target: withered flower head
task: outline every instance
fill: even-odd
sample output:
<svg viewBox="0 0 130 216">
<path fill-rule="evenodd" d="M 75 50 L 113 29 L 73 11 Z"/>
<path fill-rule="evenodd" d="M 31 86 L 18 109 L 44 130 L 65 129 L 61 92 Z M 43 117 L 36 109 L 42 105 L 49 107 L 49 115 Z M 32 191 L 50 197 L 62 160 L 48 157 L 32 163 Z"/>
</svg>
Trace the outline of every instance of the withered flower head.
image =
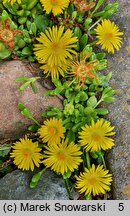
<svg viewBox="0 0 130 216">
<path fill-rule="evenodd" d="M 90 57 L 92 53 L 89 53 L 85 51 L 80 53 L 80 59 L 79 61 L 78 56 L 71 62 L 70 63 L 70 72 L 68 72 L 69 75 L 74 77 L 74 80 L 73 78 L 72 82 L 77 81 L 78 83 L 79 88 L 80 86 L 84 86 L 84 83 L 87 78 L 93 78 L 98 79 L 98 77 L 95 72 L 96 72 L 96 69 L 98 62 L 99 61 L 95 60 L 89 62 L 85 61 Z"/>
<path fill-rule="evenodd" d="M 22 31 L 14 29 L 15 30 L 11 30 L 10 25 L 10 19 L 7 19 L 4 24 L 1 20 L 0 23 L 0 40 L 7 46 L 11 49 L 15 48 L 14 47 L 14 36 L 17 34 L 22 34 Z"/>
<path fill-rule="evenodd" d="M 93 2 L 89 2 L 85 0 L 74 0 L 74 4 L 77 8 L 79 11 L 84 12 L 90 11 L 95 5 L 97 3 Z"/>
</svg>

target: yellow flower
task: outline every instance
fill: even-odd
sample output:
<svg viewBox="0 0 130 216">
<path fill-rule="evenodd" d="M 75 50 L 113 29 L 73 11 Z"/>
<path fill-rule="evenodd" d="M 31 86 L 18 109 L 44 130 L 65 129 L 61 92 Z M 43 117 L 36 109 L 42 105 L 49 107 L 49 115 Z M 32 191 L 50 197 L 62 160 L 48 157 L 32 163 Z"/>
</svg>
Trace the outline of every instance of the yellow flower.
<svg viewBox="0 0 130 216">
<path fill-rule="evenodd" d="M 69 75 L 74 76 L 74 78 L 72 82 L 77 81 L 79 86 L 81 85 L 83 86 L 85 81 L 86 81 L 87 78 L 93 78 L 98 79 L 98 77 L 95 72 L 96 72 L 96 67 L 98 63 L 98 62 L 99 61 L 95 60 L 88 62 L 86 62 L 86 59 L 90 57 L 92 53 L 91 53 L 84 52 L 80 53 L 80 59 L 79 61 L 77 55 L 74 61 L 70 62 L 70 72 L 68 72 Z"/>
<path fill-rule="evenodd" d="M 52 78 L 58 78 L 59 76 L 59 72 L 63 77 L 64 75 L 64 71 L 66 71 L 68 67 L 68 65 L 67 64 L 63 64 L 62 67 L 54 65 L 53 67 L 49 66 L 51 65 L 45 64 L 44 65 L 40 67 L 44 72 L 44 74 L 47 74 L 47 78 L 50 74 Z"/>
<path fill-rule="evenodd" d="M 17 141 L 12 148 L 13 148 L 13 150 L 11 154 L 11 158 L 14 158 L 14 164 L 18 166 L 19 169 L 27 170 L 31 169 L 32 172 L 34 169 L 34 165 L 38 167 L 39 167 L 40 159 L 44 158 L 43 157 L 39 152 L 42 150 L 39 148 L 37 143 L 33 143 L 32 140 L 27 138 L 27 136 L 26 135 L 24 140 L 24 138 L 22 139 L 21 137 L 20 141 Z"/>
<path fill-rule="evenodd" d="M 79 141 L 81 146 L 85 146 L 83 147 L 87 150 L 86 151 L 92 150 L 90 151 L 98 151 L 102 149 L 104 150 L 111 149 L 114 145 L 114 140 L 108 137 L 109 136 L 111 136 L 115 134 L 116 133 L 111 131 L 115 128 L 113 127 L 111 127 L 109 122 L 108 122 L 103 119 L 98 119 L 96 123 L 95 124 L 93 120 L 90 126 L 86 125 L 84 126 L 86 127 L 82 127 L 82 131 L 80 132 L 79 133 L 80 137 L 79 135 L 80 140 Z"/>
<path fill-rule="evenodd" d="M 100 193 L 105 194 L 107 190 L 108 191 L 110 190 L 110 186 L 112 181 L 112 175 L 107 173 L 110 171 L 103 169 L 103 165 L 98 165 L 96 169 L 94 163 L 90 169 L 85 168 L 85 172 L 81 173 L 79 177 L 77 177 L 76 188 L 79 189 L 80 194 L 85 193 L 85 195 L 99 195 Z"/>
<path fill-rule="evenodd" d="M 106 49 L 109 52 L 114 53 L 114 49 L 116 49 L 118 51 L 121 46 L 122 40 L 120 37 L 122 34 L 123 36 L 123 32 L 120 32 L 118 27 L 114 24 L 114 22 L 109 21 L 111 20 L 105 20 L 107 19 L 103 20 L 102 19 L 102 23 L 97 25 L 97 28 L 95 29 L 97 36 L 96 36 L 98 40 L 97 43 L 97 44 L 101 44 L 102 45 L 102 49 Z"/>
<path fill-rule="evenodd" d="M 58 28 L 57 26 L 53 26 L 52 29 L 50 28 L 43 33 L 41 33 L 40 37 L 36 39 L 41 43 L 35 45 L 35 47 L 34 49 L 36 57 L 40 63 L 44 64 L 45 65 L 41 67 L 44 69 L 45 69 L 45 73 L 51 74 L 52 78 L 58 78 L 59 74 L 60 73 L 63 77 L 64 75 L 64 71 L 67 67 L 67 57 L 68 59 L 72 58 L 72 53 L 75 54 L 77 53 L 71 48 L 73 48 L 77 45 L 73 44 L 77 41 L 77 37 L 73 37 L 72 31 L 69 29 L 68 28 L 64 34 L 64 28 L 65 27 L 61 26 Z"/>
<path fill-rule="evenodd" d="M 79 165 L 82 161 L 81 157 L 79 156 L 83 153 L 80 150 L 79 146 L 75 144 L 72 142 L 69 143 L 67 138 L 65 141 L 63 139 L 61 143 L 54 145 L 51 146 L 51 144 L 49 147 L 45 146 L 46 150 L 44 152 L 43 158 L 45 158 L 43 161 L 44 165 L 48 168 L 50 167 L 52 170 L 63 175 L 64 173 L 68 171 L 73 172 L 75 168 L 76 169 L 77 169 Z"/>
<path fill-rule="evenodd" d="M 65 130 L 62 124 L 62 120 L 61 119 L 51 118 L 51 119 L 44 121 L 44 126 L 43 124 L 39 130 L 38 131 L 38 135 L 39 133 L 40 137 L 44 143 L 47 142 L 52 145 L 55 144 L 60 143 L 60 139 L 63 138 L 64 138 L 64 134 Z"/>
<path fill-rule="evenodd" d="M 15 3 L 21 4 L 21 0 L 3 0 L 3 3 L 7 3 L 8 2 L 12 5 Z"/>
<path fill-rule="evenodd" d="M 68 7 L 70 0 L 40 0 L 42 5 L 43 5 L 43 7 L 47 14 L 49 14 L 52 10 L 52 12 L 54 15 L 55 16 L 59 14 L 63 13 L 63 10 Z"/>
</svg>

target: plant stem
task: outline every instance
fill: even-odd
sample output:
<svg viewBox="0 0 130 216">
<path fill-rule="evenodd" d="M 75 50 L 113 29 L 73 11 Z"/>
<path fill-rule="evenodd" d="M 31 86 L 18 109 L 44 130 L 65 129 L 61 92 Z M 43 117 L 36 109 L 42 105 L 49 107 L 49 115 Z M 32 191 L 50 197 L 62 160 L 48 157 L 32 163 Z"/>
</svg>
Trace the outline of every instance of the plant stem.
<svg viewBox="0 0 130 216">
<path fill-rule="evenodd" d="M 48 168 L 46 167 L 44 168 L 40 171 L 41 174 Z"/>
<path fill-rule="evenodd" d="M 92 46 L 96 45 L 96 42 L 98 41 L 94 41 L 88 45 Z"/>
<path fill-rule="evenodd" d="M 103 155 L 101 153 L 101 156 L 104 168 L 106 169 L 106 165 L 105 160 Z"/>
<path fill-rule="evenodd" d="M 93 28 L 100 22 L 102 18 L 101 18 L 95 22 L 88 30 L 89 31 Z"/>
<path fill-rule="evenodd" d="M 90 153 L 86 152 L 86 158 L 87 168 L 90 169 L 91 167 L 90 159 L 89 154 Z"/>
<path fill-rule="evenodd" d="M 30 119 L 36 123 L 39 127 L 41 126 L 36 119 L 34 119 L 31 115 L 31 118 Z"/>
<path fill-rule="evenodd" d="M 72 194 L 69 186 L 69 182 L 67 178 L 65 179 L 64 180 L 66 189 L 70 200 L 73 200 Z"/>
<path fill-rule="evenodd" d="M 101 98 L 94 107 L 94 109 L 102 102 L 102 98 Z"/>
</svg>

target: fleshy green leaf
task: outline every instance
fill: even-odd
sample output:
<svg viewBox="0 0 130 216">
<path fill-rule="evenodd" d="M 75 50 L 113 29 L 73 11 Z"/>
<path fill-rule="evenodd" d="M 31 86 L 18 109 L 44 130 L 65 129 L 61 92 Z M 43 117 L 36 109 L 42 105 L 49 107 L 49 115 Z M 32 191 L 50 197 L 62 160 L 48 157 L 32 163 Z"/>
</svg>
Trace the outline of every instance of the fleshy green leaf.
<svg viewBox="0 0 130 216">
<path fill-rule="evenodd" d="M 109 113 L 108 109 L 104 108 L 98 108 L 94 110 L 96 111 L 98 115 L 105 115 Z"/>
<path fill-rule="evenodd" d="M 9 153 L 11 149 L 11 145 L 9 144 L 3 144 L 1 145 L 0 146 L 0 157 L 5 157 L 5 156 L 9 154 L 7 153 Z"/>
<path fill-rule="evenodd" d="M 25 108 L 24 104 L 20 102 L 18 104 L 18 109 L 21 111 L 23 111 Z"/>
<path fill-rule="evenodd" d="M 95 96 L 92 96 L 88 99 L 87 104 L 87 105 L 92 107 L 93 108 L 96 106 L 97 102 L 97 100 Z"/>
<path fill-rule="evenodd" d="M 66 179 L 70 178 L 71 176 L 71 172 L 70 171 L 66 171 L 68 172 L 64 173 L 63 178 Z"/>
</svg>

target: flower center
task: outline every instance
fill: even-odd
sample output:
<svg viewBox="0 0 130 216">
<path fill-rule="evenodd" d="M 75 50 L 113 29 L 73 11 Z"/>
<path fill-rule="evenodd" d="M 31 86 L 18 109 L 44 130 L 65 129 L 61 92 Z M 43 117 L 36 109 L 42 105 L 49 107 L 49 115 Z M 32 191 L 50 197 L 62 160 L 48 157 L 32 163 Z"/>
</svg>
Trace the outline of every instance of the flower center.
<svg viewBox="0 0 130 216">
<path fill-rule="evenodd" d="M 10 30 L 6 29 L 4 29 L 3 31 L 2 29 L 0 36 L 3 41 L 8 42 L 12 41 L 13 39 L 13 34 Z"/>
<path fill-rule="evenodd" d="M 65 153 L 63 152 L 59 152 L 58 155 L 58 159 L 64 161 L 65 161 L 66 157 Z"/>
<path fill-rule="evenodd" d="M 95 141 L 100 141 L 102 137 L 100 133 L 96 132 L 95 131 L 92 135 L 92 139 Z"/>
<path fill-rule="evenodd" d="M 56 4 L 57 2 L 57 0 L 51 0 L 52 4 Z"/>
<path fill-rule="evenodd" d="M 60 53 L 61 49 L 60 45 L 58 44 L 60 43 L 55 42 L 53 43 L 52 44 L 52 48 L 55 53 Z"/>
<path fill-rule="evenodd" d="M 23 154 L 23 157 L 27 158 L 29 156 L 29 152 L 25 151 Z"/>
<path fill-rule="evenodd" d="M 105 37 L 107 41 L 108 40 L 110 39 L 113 38 L 113 33 L 109 32 L 111 33 L 106 33 Z"/>
<path fill-rule="evenodd" d="M 51 129 L 50 127 L 50 133 L 51 135 L 55 135 L 56 134 L 56 130 L 53 126 Z"/>
<path fill-rule="evenodd" d="M 108 35 L 109 38 L 112 38 L 113 36 L 112 32 L 111 34 L 110 32 Z"/>
<path fill-rule="evenodd" d="M 57 0 L 51 0 L 51 1 L 54 6 L 57 2 Z"/>
<path fill-rule="evenodd" d="M 97 178 L 96 177 L 92 175 L 92 176 L 89 177 L 88 182 L 89 184 L 94 186 L 96 184 L 97 180 Z"/>
</svg>

